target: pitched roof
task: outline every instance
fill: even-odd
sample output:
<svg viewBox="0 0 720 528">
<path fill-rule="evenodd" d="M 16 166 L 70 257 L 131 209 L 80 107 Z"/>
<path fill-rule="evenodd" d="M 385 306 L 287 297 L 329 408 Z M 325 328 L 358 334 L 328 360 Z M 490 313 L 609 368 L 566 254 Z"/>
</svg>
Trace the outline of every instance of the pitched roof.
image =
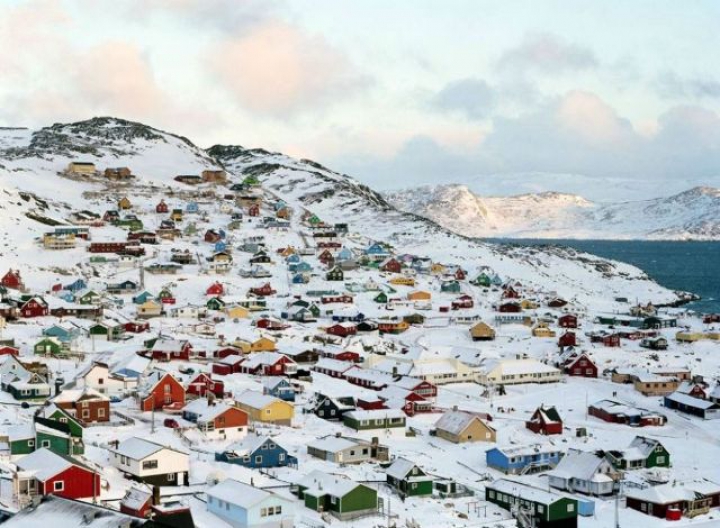
<svg viewBox="0 0 720 528">
<path fill-rule="evenodd" d="M 206 494 L 242 508 L 246 509 L 251 507 L 274 495 L 273 493 L 255 487 L 232 479 L 227 479 L 217 484 L 206 491 Z"/>
<path fill-rule="evenodd" d="M 474 421 L 477 420 L 484 423 L 477 415 L 464 411 L 458 411 L 452 410 L 444 413 L 442 417 L 436 422 L 435 427 L 443 431 L 446 431 L 451 434 L 457 435 L 461 433 Z M 492 429 L 489 425 L 485 424 L 487 427 Z"/>
<path fill-rule="evenodd" d="M 25 456 L 16 462 L 16 464 L 19 470 L 32 472 L 36 479 L 40 481 L 45 481 L 73 466 L 81 467 L 88 469 L 82 464 L 70 458 L 55 453 L 46 448 L 41 448 Z"/>
<path fill-rule="evenodd" d="M 141 460 L 158 452 L 165 449 L 171 450 L 184 454 L 183 452 L 176 449 L 141 438 L 133 437 L 119 443 L 118 447 L 112 451 L 134 460 Z"/>
</svg>

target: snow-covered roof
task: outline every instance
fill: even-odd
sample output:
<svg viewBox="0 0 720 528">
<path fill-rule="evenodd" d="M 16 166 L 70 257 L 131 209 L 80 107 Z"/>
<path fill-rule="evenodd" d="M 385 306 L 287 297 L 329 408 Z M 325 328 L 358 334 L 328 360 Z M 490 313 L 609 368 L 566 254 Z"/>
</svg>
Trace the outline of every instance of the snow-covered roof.
<svg viewBox="0 0 720 528">
<path fill-rule="evenodd" d="M 244 509 L 247 509 L 274 495 L 272 493 L 232 479 L 227 479 L 217 484 L 206 491 L 206 494 Z"/>
<path fill-rule="evenodd" d="M 396 479 L 401 480 L 405 478 L 412 470 L 416 465 L 415 463 L 407 459 L 403 458 L 397 458 L 386 470 L 386 474 Z"/>
<path fill-rule="evenodd" d="M 118 448 L 111 450 L 114 452 L 134 460 L 142 460 L 160 451 L 167 449 L 176 451 L 182 454 L 182 452 L 176 449 L 153 442 L 142 438 L 133 437 L 119 443 Z"/>
<path fill-rule="evenodd" d="M 297 481 L 297 484 L 305 488 L 304 492 L 313 496 L 317 496 L 330 495 L 340 497 L 344 496 L 356 488 L 359 484 L 344 476 L 338 475 L 332 475 L 316 470 Z"/>
<path fill-rule="evenodd" d="M 266 441 L 270 440 L 270 437 L 265 436 L 249 435 L 241 440 L 233 443 L 226 448 L 224 452 L 233 453 L 238 456 L 243 456 L 251 454 L 261 447 Z"/>
<path fill-rule="evenodd" d="M 235 399 L 239 403 L 244 404 L 255 409 L 261 409 L 274 403 L 282 401 L 277 398 L 254 391 L 247 390 L 237 395 Z"/>
<path fill-rule="evenodd" d="M 334 436 L 329 436 L 327 437 L 317 439 L 308 443 L 307 446 L 315 449 L 334 453 L 348 448 L 357 447 L 358 442 L 347 438 Z"/>
<path fill-rule="evenodd" d="M 535 502 L 548 505 L 553 503 L 563 498 L 561 495 L 531 486 L 525 483 L 519 481 L 507 479 L 499 479 L 492 483 L 489 487 L 494 490 L 514 496 L 519 497 Z"/>
<path fill-rule="evenodd" d="M 550 474 L 556 476 L 568 479 L 573 478 L 584 480 L 597 480 L 598 469 L 603 463 L 607 463 L 604 459 L 591 452 L 577 451 L 573 450 L 568 452 L 562 459 L 557 466 Z M 603 474 L 605 481 L 613 480 Z"/>
<path fill-rule="evenodd" d="M 16 465 L 20 470 L 31 472 L 36 479 L 40 481 L 45 481 L 73 466 L 74 462 L 69 459 L 55 453 L 46 448 L 41 448 L 25 456 L 17 461 Z"/>
<path fill-rule="evenodd" d="M 344 416 L 357 420 L 368 420 L 391 419 L 405 419 L 406 415 L 403 411 L 395 409 L 373 409 L 371 410 L 355 410 L 347 412 Z"/>
</svg>

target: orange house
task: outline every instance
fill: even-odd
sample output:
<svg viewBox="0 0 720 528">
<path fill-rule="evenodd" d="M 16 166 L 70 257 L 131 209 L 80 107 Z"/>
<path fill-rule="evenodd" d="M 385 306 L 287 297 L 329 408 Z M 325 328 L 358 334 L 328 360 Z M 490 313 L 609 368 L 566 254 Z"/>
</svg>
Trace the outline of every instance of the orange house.
<svg viewBox="0 0 720 528">
<path fill-rule="evenodd" d="M 147 391 L 141 394 L 140 399 L 140 409 L 145 412 L 162 409 L 169 406 L 178 407 L 182 407 L 185 403 L 185 390 L 182 384 L 169 373 L 165 373 L 160 379 L 150 386 Z"/>
</svg>

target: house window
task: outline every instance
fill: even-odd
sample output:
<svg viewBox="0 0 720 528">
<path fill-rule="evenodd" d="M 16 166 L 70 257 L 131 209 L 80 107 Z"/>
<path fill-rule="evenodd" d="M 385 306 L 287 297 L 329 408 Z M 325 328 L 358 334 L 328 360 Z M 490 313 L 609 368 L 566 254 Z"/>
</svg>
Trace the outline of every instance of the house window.
<svg viewBox="0 0 720 528">
<path fill-rule="evenodd" d="M 53 484 L 53 491 L 63 491 L 64 489 L 64 481 L 55 481 Z"/>
<path fill-rule="evenodd" d="M 275 509 L 275 513 L 276 515 L 280 515 L 282 512 L 282 506 L 276 506 Z"/>
<path fill-rule="evenodd" d="M 567 509 L 568 512 L 574 512 L 574 504 L 568 504 Z"/>
<path fill-rule="evenodd" d="M 284 462 L 286 457 L 284 453 L 280 453 L 278 456 L 279 463 L 280 462 Z"/>
<path fill-rule="evenodd" d="M 488 495 L 490 499 L 496 498 L 495 497 L 495 492 L 493 490 L 489 490 Z"/>
<path fill-rule="evenodd" d="M 99 408 L 97 411 L 98 418 L 99 417 L 105 417 L 105 409 L 103 408 Z"/>
<path fill-rule="evenodd" d="M 83 419 L 88 418 L 90 417 L 90 413 L 89 409 L 83 409 L 82 412 L 82 417 Z"/>
<path fill-rule="evenodd" d="M 542 505 L 538 505 L 537 510 L 539 514 L 543 514 L 544 512 L 544 506 Z"/>
<path fill-rule="evenodd" d="M 260 464 L 262 463 L 263 457 L 260 455 L 255 457 L 255 462 L 256 464 Z"/>
<path fill-rule="evenodd" d="M 41 443 L 41 447 L 45 448 L 49 448 L 51 444 L 50 440 L 42 440 Z"/>
<path fill-rule="evenodd" d="M 665 463 L 665 456 L 659 456 L 661 455 L 657 456 L 656 461 L 659 464 Z"/>
<path fill-rule="evenodd" d="M 331 496 L 330 499 L 331 504 L 335 505 L 336 503 L 337 505 L 337 497 L 333 496 Z"/>
<path fill-rule="evenodd" d="M 647 511 L 647 507 L 646 503 L 641 503 L 640 506 L 641 511 L 645 512 Z"/>
<path fill-rule="evenodd" d="M 146 460 L 148 461 L 143 461 L 142 468 L 145 469 L 157 469 L 158 467 L 158 461 L 156 460 Z"/>
<path fill-rule="evenodd" d="M 267 515 L 267 508 L 261 508 L 261 514 L 260 512 L 261 517 L 266 517 Z"/>
<path fill-rule="evenodd" d="M 175 473 L 171 473 L 167 475 L 167 480 L 173 482 L 176 480 L 176 475 Z"/>
<path fill-rule="evenodd" d="M 28 447 L 34 447 L 35 445 L 35 440 L 31 439 L 27 442 Z"/>
</svg>

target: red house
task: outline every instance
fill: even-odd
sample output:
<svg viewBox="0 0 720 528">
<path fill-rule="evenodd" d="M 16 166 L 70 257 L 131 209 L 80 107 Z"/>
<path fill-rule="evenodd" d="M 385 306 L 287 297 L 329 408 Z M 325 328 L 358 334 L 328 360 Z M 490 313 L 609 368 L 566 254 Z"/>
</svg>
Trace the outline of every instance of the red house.
<svg viewBox="0 0 720 528">
<path fill-rule="evenodd" d="M 221 240 L 221 236 L 219 232 L 213 229 L 210 229 L 205 232 L 204 237 L 204 241 L 207 242 L 211 243 L 215 243 Z"/>
<path fill-rule="evenodd" d="M 252 204 L 248 209 L 248 215 L 252 217 L 256 217 L 260 215 L 260 206 L 257 204 Z"/>
<path fill-rule="evenodd" d="M 330 251 L 329 249 L 326 249 L 320 253 L 318 257 L 318 260 L 322 263 L 328 266 L 330 266 L 334 265 L 335 259 L 333 255 Z"/>
<path fill-rule="evenodd" d="M 241 373 L 269 376 L 282 376 L 297 373 L 297 364 L 291 359 L 288 356 L 274 352 L 261 352 L 252 354 L 244 361 L 240 364 L 239 368 Z"/>
<path fill-rule="evenodd" d="M 337 323 L 325 329 L 328 334 L 339 336 L 342 337 L 346 337 L 357 334 L 357 325 L 350 323 Z"/>
<path fill-rule="evenodd" d="M 526 428 L 538 434 L 549 435 L 562 434 L 563 430 L 563 423 L 561 418 L 555 407 L 546 408 L 541 405 L 534 413 L 530 419 L 526 423 Z"/>
<path fill-rule="evenodd" d="M 455 272 L 454 275 L 455 279 L 459 281 L 462 281 L 466 279 L 466 273 L 463 269 L 458 267 Z"/>
<path fill-rule="evenodd" d="M 214 351 L 213 357 L 221 359 L 231 356 L 235 355 L 239 356 L 243 354 L 243 350 L 238 347 L 230 346 L 224 346 Z"/>
<path fill-rule="evenodd" d="M 224 286 L 219 282 L 215 282 L 209 286 L 206 290 L 206 295 L 215 296 L 220 296 L 225 293 Z"/>
<path fill-rule="evenodd" d="M 587 354 L 581 352 L 581 354 L 569 360 L 564 366 L 564 370 L 568 375 L 581 377 L 596 378 L 598 377 L 598 367 Z"/>
<path fill-rule="evenodd" d="M 437 395 L 437 386 L 431 382 L 417 378 L 405 376 L 394 382 L 393 385 L 413 392 L 426 399 L 434 399 Z"/>
<path fill-rule="evenodd" d="M 194 379 L 190 381 L 187 387 L 186 393 L 198 396 L 199 397 L 205 397 L 208 393 L 212 393 L 216 397 L 221 398 L 225 396 L 224 382 L 220 380 L 213 380 L 209 374 L 205 373 L 199 373 Z"/>
<path fill-rule="evenodd" d="M 558 325 L 562 328 L 570 328 L 574 329 L 578 327 L 578 320 L 576 316 L 572 314 L 566 314 L 558 317 Z"/>
<path fill-rule="evenodd" d="M 474 304 L 474 301 L 472 297 L 468 295 L 463 295 L 452 301 L 451 306 L 453 310 L 462 309 L 473 308 Z"/>
<path fill-rule="evenodd" d="M 344 361 L 348 362 L 357 363 L 361 362 L 361 357 L 359 353 L 354 351 L 344 350 L 336 350 L 334 351 L 326 351 L 322 352 L 322 356 L 340 361 Z"/>
<path fill-rule="evenodd" d="M 321 304 L 342 303 L 347 303 L 345 304 L 353 303 L 353 296 L 346 294 L 337 294 L 333 295 L 329 295 L 321 296 Z"/>
<path fill-rule="evenodd" d="M 591 342 L 596 343 L 602 343 L 603 346 L 608 347 L 620 347 L 620 336 L 617 334 L 595 333 L 590 335 Z"/>
<path fill-rule="evenodd" d="M 130 321 L 124 324 L 124 328 L 126 332 L 135 333 L 142 333 L 150 329 L 150 323 L 147 321 Z"/>
<path fill-rule="evenodd" d="M 385 401 L 379 397 L 372 398 L 368 396 L 365 396 L 361 398 L 356 398 L 355 402 L 358 409 L 365 410 L 374 410 L 387 409 Z"/>
<path fill-rule="evenodd" d="M 553 298 L 547 302 L 548 307 L 555 308 L 559 308 L 563 307 L 568 304 L 566 303 L 568 302 L 561 298 Z"/>
<path fill-rule="evenodd" d="M 507 302 L 502 304 L 498 307 L 498 311 L 502 313 L 518 313 L 522 311 L 522 307 L 519 303 L 515 302 Z"/>
<path fill-rule="evenodd" d="M 272 287 L 270 283 L 266 283 L 259 287 L 255 287 L 250 289 L 250 293 L 257 296 L 269 296 L 274 294 L 277 292 Z"/>
<path fill-rule="evenodd" d="M 142 518 L 146 518 L 150 515 L 150 511 L 153 501 L 152 492 L 134 487 L 130 487 L 123 498 L 120 503 L 120 512 L 131 516 Z"/>
<path fill-rule="evenodd" d="M 0 346 L 0 356 L 11 355 L 16 356 L 16 358 L 19 354 L 19 349 L 15 348 L 15 347 L 4 345 L 5 346 Z"/>
<path fill-rule="evenodd" d="M 185 390 L 182 384 L 169 373 L 157 373 L 158 380 L 147 388 L 149 389 L 140 395 L 140 409 L 145 412 L 153 410 L 160 410 L 167 406 L 180 407 L 184 406 L 185 402 Z"/>
<path fill-rule="evenodd" d="M 32 297 L 20 306 L 20 313 L 21 317 L 28 318 L 47 316 L 49 313 L 49 308 L 46 302 L 40 297 Z"/>
<path fill-rule="evenodd" d="M 0 284 L 6 288 L 11 289 L 20 290 L 24 289 L 24 284 L 20 275 L 20 271 L 15 271 L 11 269 L 0 279 Z"/>
<path fill-rule="evenodd" d="M 270 330 L 280 331 L 285 329 L 290 328 L 290 325 L 280 320 L 270 317 L 265 316 L 260 318 L 255 321 L 255 327 Z"/>
<path fill-rule="evenodd" d="M 192 346 L 188 340 L 180 340 L 161 338 L 157 338 L 149 352 L 152 359 L 159 361 L 167 361 L 176 360 L 189 361 L 192 350 Z"/>
<path fill-rule="evenodd" d="M 402 269 L 402 264 L 396 259 L 391 257 L 386 260 L 380 264 L 379 269 L 382 271 L 394 273 L 400 273 Z"/>
<path fill-rule="evenodd" d="M 511 286 L 507 286 L 504 290 L 502 296 L 502 298 L 507 299 L 519 299 L 520 297 L 520 293 Z"/>
<path fill-rule="evenodd" d="M 83 499 L 97 497 L 101 494 L 100 474 L 71 457 L 57 454 L 46 448 L 41 448 L 25 456 L 16 463 L 18 470 L 33 475 L 29 477 L 17 477 L 23 479 L 29 479 L 27 487 L 34 488 L 39 496 L 54 495 L 69 499 Z"/>
<path fill-rule="evenodd" d="M 247 356 L 235 355 L 229 355 L 222 358 L 220 361 L 213 363 L 212 368 L 212 373 L 218 375 L 228 375 L 241 372 L 241 365 L 245 360 Z"/>
<path fill-rule="evenodd" d="M 157 214 L 158 213 L 168 213 L 169 211 L 168 205 L 161 198 L 161 201 L 157 204 L 155 209 Z"/>
<path fill-rule="evenodd" d="M 559 337 L 558 342 L 558 347 L 573 347 L 577 345 L 576 333 L 571 331 L 567 331 Z"/>
</svg>

